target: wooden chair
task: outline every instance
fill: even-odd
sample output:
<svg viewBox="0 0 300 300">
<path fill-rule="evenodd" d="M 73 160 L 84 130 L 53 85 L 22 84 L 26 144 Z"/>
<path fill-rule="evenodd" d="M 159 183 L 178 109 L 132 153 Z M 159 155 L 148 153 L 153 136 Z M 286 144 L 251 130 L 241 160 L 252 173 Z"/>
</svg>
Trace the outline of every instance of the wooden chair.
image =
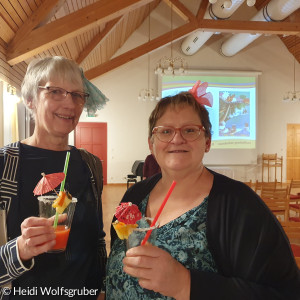
<svg viewBox="0 0 300 300">
<path fill-rule="evenodd" d="M 243 183 L 247 185 L 251 188 L 253 187 L 253 183 L 251 179 L 250 181 L 244 181 Z"/>
<path fill-rule="evenodd" d="M 299 268 L 300 268 L 300 222 L 280 222 L 286 234 L 289 239 L 293 253 L 295 257 L 296 262 Z"/>
<path fill-rule="evenodd" d="M 257 180 L 256 180 L 254 188 L 254 190 L 257 194 L 261 194 L 261 190 L 264 188 L 273 188 L 275 189 L 277 185 L 277 180 L 276 180 L 272 182 L 260 182 Z"/>
<path fill-rule="evenodd" d="M 290 206 L 290 210 L 295 212 L 298 217 L 300 216 L 300 180 L 293 180 L 292 178 L 289 188 Z M 293 190 L 298 189 L 297 193 Z"/>
<path fill-rule="evenodd" d="M 264 168 L 267 168 L 267 180 L 269 183 L 270 179 L 270 169 L 273 168 L 275 169 L 275 173 L 274 175 L 276 181 L 277 179 L 277 168 L 280 168 L 280 183 L 282 183 L 282 169 L 283 157 L 277 157 L 277 153 L 273 154 L 264 154 L 263 152 L 262 157 L 262 181 L 264 181 Z"/>
<path fill-rule="evenodd" d="M 289 204 L 288 187 L 284 188 L 277 188 L 263 187 L 261 191 L 261 197 L 262 199 L 270 209 L 277 218 L 282 221 L 289 221 Z M 285 216 L 283 220 L 281 220 L 281 216 Z"/>
</svg>

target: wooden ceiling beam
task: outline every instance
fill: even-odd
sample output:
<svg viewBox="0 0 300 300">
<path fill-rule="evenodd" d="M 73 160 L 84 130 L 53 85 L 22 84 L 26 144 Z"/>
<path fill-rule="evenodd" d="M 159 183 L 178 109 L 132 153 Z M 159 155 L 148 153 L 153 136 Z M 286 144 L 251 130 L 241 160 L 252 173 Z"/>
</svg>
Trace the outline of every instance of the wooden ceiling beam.
<svg viewBox="0 0 300 300">
<path fill-rule="evenodd" d="M 208 0 L 202 0 L 198 10 L 197 15 L 196 17 L 198 21 L 203 20 L 208 7 L 210 4 Z"/>
<path fill-rule="evenodd" d="M 55 6 L 49 11 L 48 15 L 46 15 L 46 17 L 39 23 L 37 27 L 43 26 L 44 25 L 50 21 L 52 17 L 56 16 L 55 15 L 65 3 L 67 1 L 63 0 L 59 0 Z"/>
<path fill-rule="evenodd" d="M 234 33 L 264 34 L 273 35 L 273 34 L 292 35 L 296 35 L 300 33 L 300 22 L 275 22 L 253 21 L 226 20 L 217 20 L 203 19 L 198 22 L 198 26 L 199 30 L 207 31 L 211 32 Z"/>
<path fill-rule="evenodd" d="M 85 75 L 88 79 L 92 79 L 101 75 L 120 66 L 137 58 L 148 53 L 165 45 L 171 42 L 172 38 L 176 40 L 188 34 L 196 29 L 196 26 L 192 23 L 188 23 L 186 24 L 158 37 L 133 49 L 110 60 L 96 67 L 86 71 Z"/>
<path fill-rule="evenodd" d="M 120 17 L 107 23 L 103 31 L 91 41 L 89 45 L 85 47 L 85 49 L 81 52 L 76 60 L 77 64 L 81 64 L 88 56 L 104 39 L 116 26 L 121 21 L 123 17 Z M 160 2 L 160 0 L 156 0 L 149 4 L 148 3 L 150 9 L 150 13 L 157 7 Z M 147 13 L 147 16 L 149 16 L 149 13 Z M 146 16 L 144 19 L 145 20 Z"/>
<path fill-rule="evenodd" d="M 178 0 L 164 0 L 165 3 L 173 9 L 175 13 L 176 13 L 186 22 L 192 22 L 194 19 L 195 21 L 195 16 L 193 15 L 189 9 L 188 10 L 184 4 L 183 4 Z"/>
<path fill-rule="evenodd" d="M 154 0 L 102 0 L 85 7 L 75 12 L 41 27 L 33 30 L 23 39 L 17 45 L 9 46 L 7 60 L 9 64 L 14 65 L 50 48 L 91 29 L 99 24 L 106 23 L 153 1 Z"/>
<path fill-rule="evenodd" d="M 101 31 L 99 35 L 95 36 L 92 40 L 84 49 L 79 55 L 76 61 L 79 64 L 81 64 L 87 57 L 104 39 L 115 27 L 119 22 L 122 18 L 123 17 L 120 17 L 116 19 L 111 21 L 106 24 L 104 29 Z"/>
<path fill-rule="evenodd" d="M 22 40 L 27 39 L 28 34 L 36 27 L 46 19 L 53 15 L 57 9 L 57 7 L 61 6 L 63 1 L 61 0 L 46 0 L 39 6 L 23 24 L 18 30 L 15 35 L 13 39 L 9 44 L 9 48 L 11 48 L 19 44 Z"/>
<path fill-rule="evenodd" d="M 237 33 L 249 33 L 253 32 L 263 34 L 282 34 L 282 32 L 289 32 L 290 35 L 294 35 L 300 33 L 300 23 L 280 22 L 243 21 L 215 20 L 210 20 L 204 19 L 199 21 L 196 27 L 194 22 L 186 24 L 173 30 L 173 33 L 169 32 L 158 37 L 125 53 L 106 62 L 96 67 L 86 71 L 85 74 L 88 79 L 92 79 L 97 77 L 116 68 L 141 56 L 161 47 L 162 47 L 171 42 L 171 39 L 176 40 L 196 30 L 203 29 L 206 31 L 217 32 L 215 31 L 230 33 L 234 32 Z"/>
</svg>

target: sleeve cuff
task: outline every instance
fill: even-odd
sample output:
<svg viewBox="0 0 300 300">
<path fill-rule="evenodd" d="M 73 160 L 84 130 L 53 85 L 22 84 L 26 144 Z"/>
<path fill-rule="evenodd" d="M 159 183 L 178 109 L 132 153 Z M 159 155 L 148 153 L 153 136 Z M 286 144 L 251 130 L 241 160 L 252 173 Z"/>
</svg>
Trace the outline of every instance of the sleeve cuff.
<svg viewBox="0 0 300 300">
<path fill-rule="evenodd" d="M 33 268 L 34 264 L 34 258 L 31 259 L 25 262 L 24 262 L 20 259 L 18 246 L 17 245 L 17 238 L 16 241 L 16 249 L 17 259 L 20 265 L 24 270 L 25 271 L 27 271 Z"/>
<path fill-rule="evenodd" d="M 0 257 L 1 255 L 0 264 L 0 271 L 1 277 L 0 284 L 4 284 L 13 280 L 21 275 L 25 272 L 31 269 L 34 265 L 34 260 L 29 261 L 25 263 L 22 262 L 19 256 L 19 254 L 17 244 L 17 238 L 14 239 L 10 241 L 0 248 Z"/>
</svg>

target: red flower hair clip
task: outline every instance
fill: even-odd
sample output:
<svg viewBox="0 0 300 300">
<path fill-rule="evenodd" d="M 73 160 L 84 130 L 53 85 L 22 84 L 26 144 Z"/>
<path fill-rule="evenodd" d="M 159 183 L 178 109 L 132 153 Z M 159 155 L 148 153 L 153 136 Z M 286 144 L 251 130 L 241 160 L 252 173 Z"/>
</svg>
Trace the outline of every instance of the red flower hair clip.
<svg viewBox="0 0 300 300">
<path fill-rule="evenodd" d="M 206 93 L 206 90 L 208 86 L 208 84 L 207 82 L 203 82 L 202 85 L 200 80 L 199 80 L 194 84 L 193 88 L 188 91 L 190 93 L 191 93 L 199 104 L 208 106 L 212 107 L 213 103 L 213 97 L 211 93 L 210 92 Z"/>
</svg>

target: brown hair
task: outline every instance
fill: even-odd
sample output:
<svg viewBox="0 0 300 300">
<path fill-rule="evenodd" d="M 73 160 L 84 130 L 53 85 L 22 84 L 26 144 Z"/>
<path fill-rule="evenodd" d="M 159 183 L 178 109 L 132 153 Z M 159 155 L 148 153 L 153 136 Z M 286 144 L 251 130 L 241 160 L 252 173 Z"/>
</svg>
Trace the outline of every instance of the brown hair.
<svg viewBox="0 0 300 300">
<path fill-rule="evenodd" d="M 209 114 L 205 107 L 197 102 L 192 94 L 188 92 L 182 92 L 178 94 L 173 96 L 168 96 L 163 98 L 159 101 L 149 117 L 148 130 L 148 136 L 150 139 L 152 135 L 152 131 L 155 126 L 157 122 L 163 115 L 169 107 L 174 109 L 174 108 L 178 107 L 191 106 L 198 115 L 202 123 L 205 128 L 205 136 L 210 139 L 211 137 L 211 123 L 209 119 Z"/>
</svg>

